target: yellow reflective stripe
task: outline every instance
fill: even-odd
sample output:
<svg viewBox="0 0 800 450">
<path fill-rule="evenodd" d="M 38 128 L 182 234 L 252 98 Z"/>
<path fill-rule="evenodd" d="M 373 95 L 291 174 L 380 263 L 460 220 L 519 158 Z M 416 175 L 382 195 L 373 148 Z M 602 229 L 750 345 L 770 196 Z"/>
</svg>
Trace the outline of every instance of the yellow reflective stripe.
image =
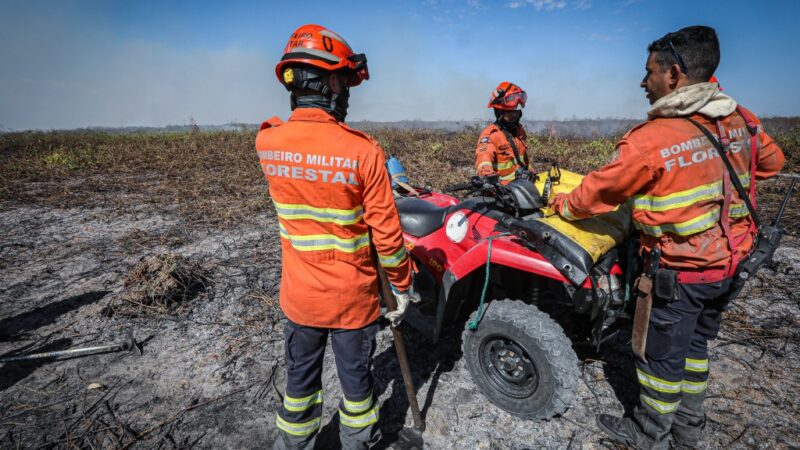
<svg viewBox="0 0 800 450">
<path fill-rule="evenodd" d="M 284 220 L 310 219 L 318 222 L 331 223 L 335 223 L 341 225 L 349 225 L 360 222 L 363 217 L 363 207 L 359 205 L 355 208 L 351 209 L 319 208 L 303 204 L 289 204 L 273 201 L 276 209 L 277 215 Z"/>
<path fill-rule="evenodd" d="M 682 391 L 686 393 L 695 394 L 701 393 L 705 391 L 707 387 L 708 381 L 699 382 L 695 382 L 683 380 L 682 385 Z"/>
<path fill-rule="evenodd" d="M 347 411 L 355 413 L 361 413 L 367 411 L 372 405 L 373 397 L 371 393 L 365 400 L 357 402 L 350 401 L 345 397 L 343 397 L 343 402 L 345 407 Z"/>
<path fill-rule="evenodd" d="M 641 385 L 663 393 L 680 393 L 682 384 L 680 381 L 676 382 L 672 382 L 652 376 L 637 368 L 637 373 L 639 381 Z"/>
<path fill-rule="evenodd" d="M 322 395 L 322 390 L 318 390 L 318 391 L 306 397 L 300 398 L 294 398 L 287 395 L 284 396 L 284 408 L 289 411 L 294 412 L 299 412 L 304 411 L 316 404 L 320 404 L 323 402 Z"/>
<path fill-rule="evenodd" d="M 303 251 L 336 250 L 348 253 L 352 253 L 369 245 L 369 233 L 364 233 L 351 238 L 342 238 L 332 234 L 302 235 L 290 235 L 280 223 L 280 236 L 285 239 L 289 240 L 294 250 Z"/>
<path fill-rule="evenodd" d="M 399 266 L 407 258 L 406 252 L 404 247 L 401 247 L 398 251 L 388 256 L 378 254 L 379 261 L 382 266 L 391 268 Z"/>
<path fill-rule="evenodd" d="M 516 164 L 514 161 L 509 160 L 509 161 L 502 163 L 498 163 L 497 165 L 497 169 L 499 170 L 503 170 L 511 168 Z"/>
<path fill-rule="evenodd" d="M 686 358 L 686 362 L 685 369 L 686 371 L 697 372 L 708 372 L 709 368 L 709 359 L 696 359 Z"/>
<path fill-rule="evenodd" d="M 663 211 L 688 206 L 700 201 L 714 198 L 722 195 L 722 182 L 716 182 L 704 185 L 687 190 L 678 192 L 665 196 L 660 196 L 640 195 L 634 196 L 634 209 L 653 211 Z"/>
<path fill-rule="evenodd" d="M 740 204 L 736 203 L 731 205 L 729 212 L 729 217 L 737 218 L 742 217 L 749 215 L 749 211 L 744 203 Z"/>
<path fill-rule="evenodd" d="M 484 166 L 488 166 L 493 167 L 493 166 L 492 162 L 486 161 L 482 161 L 484 162 L 479 163 L 477 167 L 479 169 Z"/>
<path fill-rule="evenodd" d="M 741 183 L 742 183 L 743 187 L 749 187 L 751 179 L 750 172 L 749 171 L 742 173 L 738 174 Z"/>
<path fill-rule="evenodd" d="M 673 193 L 665 196 L 639 195 L 634 196 L 634 209 L 644 210 L 658 212 L 689 206 L 699 201 L 712 199 L 723 195 L 722 181 L 717 181 L 712 183 L 706 184 L 690 189 Z M 750 171 L 743 173 L 737 175 L 745 188 L 750 185 Z"/>
<path fill-rule="evenodd" d="M 504 181 L 507 180 L 511 180 L 515 179 L 515 172 L 513 172 L 511 173 L 503 176 L 499 176 L 499 179 Z"/>
<path fill-rule="evenodd" d="M 360 415 L 349 415 L 341 409 L 339 409 L 340 420 L 340 424 L 353 428 L 362 428 L 377 422 L 379 418 L 379 410 L 376 404 L 372 409 L 365 413 Z"/>
<path fill-rule="evenodd" d="M 321 418 L 316 418 L 304 423 L 294 423 L 286 421 L 278 415 L 276 415 L 276 426 L 281 430 L 289 434 L 296 436 L 307 436 L 315 432 L 320 426 Z"/>
<path fill-rule="evenodd" d="M 644 394 L 641 394 L 640 397 L 641 400 L 657 412 L 661 414 L 667 414 L 675 412 L 679 406 L 680 400 L 676 402 L 666 402 L 657 400 Z"/>
<path fill-rule="evenodd" d="M 635 220 L 633 221 L 636 228 L 651 236 L 659 237 L 668 232 L 683 236 L 687 236 L 701 232 L 713 227 L 719 221 L 720 208 L 716 207 L 711 211 L 701 215 L 687 221 L 672 224 L 648 225 Z"/>
<path fill-rule="evenodd" d="M 565 199 L 563 204 L 561 213 L 562 217 L 569 221 L 574 221 L 579 219 L 573 215 L 570 211 L 568 207 L 568 201 L 569 200 Z"/>
<path fill-rule="evenodd" d="M 744 217 L 749 215 L 749 211 L 744 203 L 733 203 L 729 210 L 729 217 L 736 218 Z M 746 188 L 750 186 L 751 179 L 749 170 L 747 172 L 739 174 L 739 178 L 742 184 L 742 186 Z"/>
</svg>

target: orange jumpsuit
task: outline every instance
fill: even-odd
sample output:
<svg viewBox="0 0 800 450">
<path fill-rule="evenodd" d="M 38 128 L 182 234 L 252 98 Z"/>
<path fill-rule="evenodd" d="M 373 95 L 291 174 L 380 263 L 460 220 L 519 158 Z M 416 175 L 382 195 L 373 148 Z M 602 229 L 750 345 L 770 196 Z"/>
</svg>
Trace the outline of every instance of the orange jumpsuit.
<svg viewBox="0 0 800 450">
<path fill-rule="evenodd" d="M 256 138 L 256 147 L 279 221 L 282 253 L 282 276 L 280 292 L 280 304 L 288 319 L 296 324 L 312 327 L 348 329 L 361 328 L 377 320 L 379 313 L 376 269 L 370 251 L 370 241 L 376 246 L 379 261 L 394 286 L 401 291 L 408 290 L 411 282 L 411 263 L 406 254 L 399 221 L 385 165 L 384 153 L 379 144 L 370 137 L 339 122 L 323 110 L 315 108 L 297 108 L 286 123 L 273 119 L 263 124 Z"/>
<path fill-rule="evenodd" d="M 641 245 L 646 252 L 658 244 L 662 251 L 661 266 L 675 270 L 714 270 L 724 273 L 731 269 L 732 253 L 719 220 L 725 196 L 730 195 L 729 219 L 737 260 L 750 251 L 753 244 L 752 222 L 746 207 L 731 183 L 716 149 L 692 123 L 682 118 L 654 118 L 632 129 L 618 142 L 616 158 L 601 169 L 589 173 L 578 187 L 569 194 L 560 194 L 551 201 L 551 206 L 567 219 L 579 219 L 608 212 L 624 201 L 632 199 L 632 216 L 635 227 L 641 232 Z M 751 160 L 750 135 L 743 118 L 735 112 L 719 120 L 731 141 L 728 157 L 746 189 L 751 181 L 750 168 Z M 783 167 L 784 155 L 753 114 L 744 110 L 757 126 L 757 158 L 755 162 L 755 179 L 763 179 L 774 176 Z M 705 126 L 718 138 L 716 125 L 706 117 L 695 113 L 692 119 Z"/>
<path fill-rule="evenodd" d="M 476 159 L 475 166 L 477 175 L 484 176 L 496 173 L 500 176 L 501 183 L 506 184 L 515 179 L 515 171 L 522 166 L 534 172 L 529 160 L 527 153 L 526 134 L 523 127 L 519 124 L 516 136 L 511 136 L 519 152 L 519 161 L 515 156 L 514 151 L 506 135 L 497 125 L 493 123 L 486 127 L 479 136 L 475 155 Z"/>
</svg>

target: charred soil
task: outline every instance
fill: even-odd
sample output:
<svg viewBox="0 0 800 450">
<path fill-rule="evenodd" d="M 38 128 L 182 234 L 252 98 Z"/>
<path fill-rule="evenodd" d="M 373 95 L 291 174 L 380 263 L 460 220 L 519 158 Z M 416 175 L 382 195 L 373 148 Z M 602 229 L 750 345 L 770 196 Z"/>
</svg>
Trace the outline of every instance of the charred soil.
<svg viewBox="0 0 800 450">
<path fill-rule="evenodd" d="M 284 379 L 282 325 L 285 319 L 277 302 L 281 265 L 277 224 L 252 146 L 254 135 L 248 132 L 181 133 L 177 134 L 19 133 L 0 137 L 0 357 L 121 342 L 131 330 L 145 353 L 120 352 L 68 359 L 0 363 L 0 448 L 265 448 L 275 438 L 274 413 L 281 401 Z M 800 260 L 797 202 L 784 222 L 790 232 L 772 267 L 763 270 L 727 312 L 719 339 L 712 344 L 707 426 L 702 448 L 800 448 L 800 359 L 800 299 L 796 292 Z M 593 424 L 599 412 L 622 413 L 636 402 L 637 387 L 627 334 L 623 332 L 597 351 L 578 348 L 580 379 L 576 398 L 565 414 L 545 422 L 515 418 L 483 398 L 472 383 L 461 355 L 461 324 L 456 324 L 435 347 L 409 327 L 404 329 L 418 397 L 428 427 L 423 436 L 427 448 L 614 448 Z M 405 163 L 412 178 L 436 189 L 469 176 L 476 130 L 460 132 L 374 130 L 385 147 Z M 412 423 L 388 327 L 383 323 L 373 366 L 387 447 L 400 429 Z M 613 139 L 571 139 L 532 135 L 531 142 L 537 161 L 557 160 L 570 170 L 587 171 L 613 155 Z M 324 421 L 319 448 L 337 448 L 336 407 L 340 393 L 330 350 L 326 355 Z M 795 120 L 778 138 L 787 154 L 787 171 L 797 171 L 800 133 Z M 759 184 L 759 202 L 769 218 L 787 184 L 784 179 Z"/>
</svg>

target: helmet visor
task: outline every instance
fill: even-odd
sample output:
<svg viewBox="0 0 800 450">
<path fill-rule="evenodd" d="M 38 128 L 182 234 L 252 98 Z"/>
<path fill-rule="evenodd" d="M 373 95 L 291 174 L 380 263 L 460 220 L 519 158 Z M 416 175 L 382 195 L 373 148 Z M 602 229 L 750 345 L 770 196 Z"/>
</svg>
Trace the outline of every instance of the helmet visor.
<svg viewBox="0 0 800 450">
<path fill-rule="evenodd" d="M 369 79 L 369 73 L 365 54 L 356 54 L 347 58 L 350 62 L 350 68 L 352 71 L 352 75 L 348 81 L 348 86 L 350 87 L 359 85 L 363 81 Z"/>
<path fill-rule="evenodd" d="M 527 95 L 525 91 L 518 91 L 513 93 L 508 94 L 499 99 L 499 103 L 507 107 L 515 108 L 520 104 L 523 108 L 527 101 Z"/>
</svg>

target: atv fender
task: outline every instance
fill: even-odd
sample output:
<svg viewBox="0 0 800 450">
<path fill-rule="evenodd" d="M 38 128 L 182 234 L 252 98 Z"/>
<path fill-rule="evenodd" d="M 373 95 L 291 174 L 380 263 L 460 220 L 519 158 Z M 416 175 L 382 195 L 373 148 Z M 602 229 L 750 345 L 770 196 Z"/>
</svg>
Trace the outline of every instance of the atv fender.
<svg viewBox="0 0 800 450">
<path fill-rule="evenodd" d="M 510 267 L 527 272 L 563 282 L 567 282 L 566 278 L 549 262 L 542 256 L 526 248 L 521 239 L 511 236 L 507 236 L 494 239 L 492 246 L 491 263 Z M 481 243 L 472 248 L 447 267 L 447 273 L 454 278 L 451 284 L 468 275 L 477 269 L 485 266 L 488 252 L 488 240 L 483 240 Z"/>
<path fill-rule="evenodd" d="M 445 310 L 452 287 L 460 280 L 477 270 L 481 270 L 485 267 L 488 250 L 488 240 L 484 240 L 452 263 L 443 273 L 441 288 L 438 294 L 436 315 L 432 324 L 428 318 L 427 324 L 424 315 L 415 311 L 406 318 L 416 328 L 424 332 L 436 343 L 441 333 Z M 492 244 L 491 264 L 506 266 L 561 282 L 568 282 L 560 272 L 541 256 L 514 242 L 519 239 L 511 236 L 495 238 Z M 587 287 L 591 287 L 590 283 L 587 279 Z"/>
</svg>

